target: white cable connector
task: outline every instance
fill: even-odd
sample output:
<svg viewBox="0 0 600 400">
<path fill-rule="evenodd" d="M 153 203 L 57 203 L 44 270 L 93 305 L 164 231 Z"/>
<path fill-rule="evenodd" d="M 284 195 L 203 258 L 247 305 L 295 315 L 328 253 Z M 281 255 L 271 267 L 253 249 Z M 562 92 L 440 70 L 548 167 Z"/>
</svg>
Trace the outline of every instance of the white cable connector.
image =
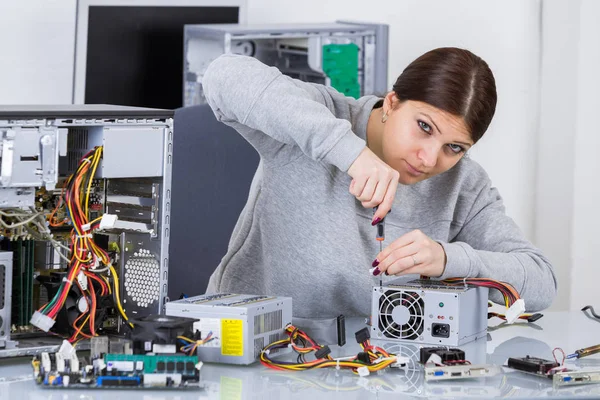
<svg viewBox="0 0 600 400">
<path fill-rule="evenodd" d="M 75 352 L 75 350 L 73 346 L 67 340 L 63 340 L 63 341 L 58 351 L 58 353 L 62 354 L 63 355 L 65 359 L 70 359 Z"/>
<path fill-rule="evenodd" d="M 369 370 L 366 366 L 362 366 L 362 367 L 357 368 L 357 372 L 360 377 L 364 377 L 370 375 L 370 371 Z"/>
<path fill-rule="evenodd" d="M 77 280 L 79 284 L 84 291 L 87 290 L 88 286 L 88 279 L 87 277 L 82 270 L 80 270 L 77 276 Z"/>
<path fill-rule="evenodd" d="M 118 216 L 113 214 L 103 214 L 102 218 L 100 222 L 99 227 L 98 229 L 102 230 L 103 229 L 112 229 L 114 226 L 118 218 Z"/>
<path fill-rule="evenodd" d="M 52 327 L 55 323 L 55 321 L 51 318 L 45 315 L 38 311 L 35 311 L 30 320 L 30 324 L 37 327 L 45 332 L 48 332 Z"/>
<path fill-rule="evenodd" d="M 507 324 L 511 324 L 514 323 L 525 311 L 525 303 L 523 299 L 519 299 L 514 302 L 512 306 L 507 310 L 505 315 Z"/>
<path fill-rule="evenodd" d="M 438 354 L 433 353 L 429 358 L 426 363 L 427 364 L 432 364 L 439 365 L 443 364 L 443 362 L 441 358 Z"/>
<path fill-rule="evenodd" d="M 411 359 L 409 357 L 397 356 L 395 357 L 396 361 L 389 366 L 392 368 L 402 368 L 407 367 Z"/>
</svg>

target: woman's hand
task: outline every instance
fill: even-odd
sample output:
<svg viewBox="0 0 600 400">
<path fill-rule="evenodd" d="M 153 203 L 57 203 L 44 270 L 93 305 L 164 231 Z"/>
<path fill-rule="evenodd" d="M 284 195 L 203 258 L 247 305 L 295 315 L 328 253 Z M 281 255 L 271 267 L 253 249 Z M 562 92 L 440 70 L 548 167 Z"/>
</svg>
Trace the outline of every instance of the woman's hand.
<svg viewBox="0 0 600 400">
<path fill-rule="evenodd" d="M 391 209 L 398 184 L 399 177 L 399 173 L 384 162 L 374 153 L 366 146 L 353 163 L 348 170 L 348 174 L 353 178 L 348 191 L 359 200 L 365 208 L 379 207 L 373 217 L 372 224 L 374 225 L 383 219 Z"/>
<path fill-rule="evenodd" d="M 418 274 L 433 277 L 437 277 L 442 275 L 444 271 L 446 263 L 446 254 L 442 245 L 431 239 L 419 230 L 414 230 L 402 236 L 394 241 L 379 254 L 373 264 L 374 269 L 373 274 L 378 276 L 381 272 L 390 275 L 395 275 Z"/>
</svg>

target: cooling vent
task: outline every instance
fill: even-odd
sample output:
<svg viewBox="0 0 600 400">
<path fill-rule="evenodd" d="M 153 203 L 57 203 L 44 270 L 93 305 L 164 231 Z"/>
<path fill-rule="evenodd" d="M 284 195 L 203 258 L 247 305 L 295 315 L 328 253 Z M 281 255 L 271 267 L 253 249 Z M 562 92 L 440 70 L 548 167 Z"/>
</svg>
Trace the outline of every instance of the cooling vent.
<svg viewBox="0 0 600 400">
<path fill-rule="evenodd" d="M 265 346 L 265 342 L 263 337 L 259 337 L 254 339 L 254 357 L 257 358 L 259 357 L 262 350 Z"/>
<path fill-rule="evenodd" d="M 379 299 L 379 318 L 378 323 L 379 329 L 386 337 L 390 338 L 410 340 L 417 340 L 424 330 L 424 301 L 416 292 L 406 291 L 387 290 Z"/>
<path fill-rule="evenodd" d="M 68 170 L 72 173 L 76 171 L 79 163 L 82 157 L 89 151 L 88 138 L 88 128 L 71 128 L 68 133 L 67 140 L 68 145 L 67 146 L 69 150 L 67 154 L 68 166 Z"/>
<path fill-rule="evenodd" d="M 398 379 L 403 385 L 403 393 L 412 393 L 421 394 L 423 385 L 424 376 L 422 373 L 422 367 L 419 362 L 420 358 L 420 351 L 418 345 L 408 344 L 401 344 L 390 342 L 385 342 L 382 346 L 386 352 L 402 357 L 405 357 L 409 359 L 407 366 L 403 369 L 405 374 L 399 374 Z"/>
<path fill-rule="evenodd" d="M 153 254 L 148 250 L 140 249 L 131 257 L 127 260 L 125 267 L 125 277 L 124 284 L 125 290 L 130 299 L 139 307 L 145 308 L 159 300 L 160 290 L 159 280 L 160 274 L 160 264 Z"/>
<path fill-rule="evenodd" d="M 278 330 L 283 328 L 282 314 L 282 310 L 278 310 L 254 316 L 254 335 L 262 334 L 263 333 Z"/>
</svg>

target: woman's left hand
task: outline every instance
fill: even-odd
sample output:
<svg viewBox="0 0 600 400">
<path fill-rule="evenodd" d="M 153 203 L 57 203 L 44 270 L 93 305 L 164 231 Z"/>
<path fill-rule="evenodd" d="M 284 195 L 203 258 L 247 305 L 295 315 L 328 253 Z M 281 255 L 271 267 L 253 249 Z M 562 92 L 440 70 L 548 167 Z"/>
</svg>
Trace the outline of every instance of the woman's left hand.
<svg viewBox="0 0 600 400">
<path fill-rule="evenodd" d="M 430 238 L 419 230 L 414 230 L 398 238 L 377 255 L 376 259 L 373 263 L 374 270 L 372 275 L 379 275 L 379 273 L 385 273 L 391 275 L 418 274 L 432 277 L 437 277 L 442 275 L 444 271 L 446 262 L 446 254 L 442 245 Z"/>
</svg>

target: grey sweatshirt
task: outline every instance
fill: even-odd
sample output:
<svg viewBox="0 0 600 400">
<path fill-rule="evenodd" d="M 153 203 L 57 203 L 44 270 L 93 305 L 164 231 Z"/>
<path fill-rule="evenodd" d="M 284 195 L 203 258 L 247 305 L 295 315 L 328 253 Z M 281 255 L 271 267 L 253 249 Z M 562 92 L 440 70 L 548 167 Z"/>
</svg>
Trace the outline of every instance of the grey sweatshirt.
<svg viewBox="0 0 600 400">
<path fill-rule="evenodd" d="M 370 314 L 371 292 L 375 282 L 369 270 L 379 250 L 375 229 L 371 224 L 373 209 L 366 209 L 348 192 L 351 178 L 346 171 L 366 145 L 367 120 L 378 97 L 366 96 L 357 100 L 340 94 L 333 88 L 292 79 L 250 57 L 224 54 L 211 63 L 203 78 L 203 88 L 208 103 L 219 120 L 237 130 L 258 151 L 261 160 L 252 183 L 247 202 L 234 229 L 226 254 L 211 277 L 207 291 L 289 296 L 293 298 L 294 317 L 366 316 Z M 452 277 L 485 277 L 507 282 L 513 285 L 525 300 L 527 311 L 540 310 L 550 305 L 556 293 L 556 280 L 551 264 L 524 236 L 515 223 L 506 215 L 501 197 L 480 165 L 466 157 L 449 171 L 414 185 L 399 185 L 391 212 L 386 218 L 386 246 L 407 232 L 418 229 L 444 246 L 447 262 L 442 279 Z M 498 292 L 490 290 L 492 300 L 503 303 Z"/>
</svg>

